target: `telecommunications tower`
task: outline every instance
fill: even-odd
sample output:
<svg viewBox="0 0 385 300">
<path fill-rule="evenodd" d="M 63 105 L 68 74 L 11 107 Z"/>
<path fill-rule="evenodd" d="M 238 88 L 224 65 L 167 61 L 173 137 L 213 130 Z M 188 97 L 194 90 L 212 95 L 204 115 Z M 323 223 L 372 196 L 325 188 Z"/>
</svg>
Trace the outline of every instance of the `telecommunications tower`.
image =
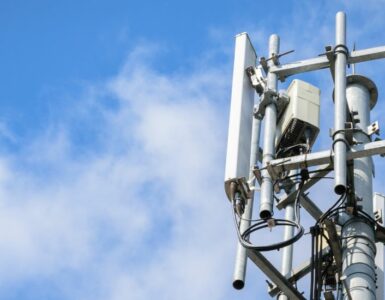
<svg viewBox="0 0 385 300">
<path fill-rule="evenodd" d="M 268 278 L 267 293 L 278 300 L 317 299 L 384 300 L 384 253 L 385 231 L 382 218 L 385 196 L 373 192 L 372 182 L 374 170 L 372 155 L 385 155 L 385 141 L 373 137 L 379 133 L 379 123 L 370 121 L 370 112 L 376 104 L 378 95 L 377 87 L 369 78 L 355 74 L 347 76 L 346 71 L 348 65 L 377 59 L 385 58 L 385 46 L 360 50 L 349 51 L 346 42 L 346 13 L 338 12 L 336 16 L 336 30 L 335 45 L 325 47 L 325 52 L 320 56 L 286 64 L 280 64 L 280 57 L 288 53 L 280 53 L 280 41 L 277 35 L 270 35 L 268 58 L 258 58 L 246 32 L 238 35 L 235 40 L 235 52 L 225 177 L 225 192 L 231 203 L 238 241 L 233 282 L 234 289 L 242 289 L 245 283 L 246 265 L 249 258 Z M 285 91 L 278 91 L 278 84 L 293 75 L 329 68 L 334 84 L 334 123 L 330 132 L 330 145 L 327 150 L 316 152 L 311 151 L 320 130 L 320 108 L 326 103 L 321 103 L 320 89 L 307 82 L 295 78 Z M 327 192 L 329 199 L 336 198 L 330 207 L 323 211 L 306 193 L 330 173 L 334 177 L 334 189 Z M 293 267 L 293 247 L 305 233 L 309 233 L 311 242 L 306 249 L 300 249 L 305 262 Z M 273 234 L 275 228 L 282 228 L 284 232 L 280 242 L 266 243 L 267 238 L 255 238 L 264 228 Z M 277 249 L 282 258 L 281 270 L 277 269 L 263 253 Z M 312 218 L 312 226 L 306 228 L 300 220 L 303 207 Z M 253 220 L 253 201 L 259 197 L 259 217 Z M 298 290 L 297 283 L 301 280 L 309 283 L 309 290 Z M 274 210 L 286 211 L 283 218 L 274 218 Z M 260 146 L 260 135 L 263 124 L 263 139 Z"/>
</svg>

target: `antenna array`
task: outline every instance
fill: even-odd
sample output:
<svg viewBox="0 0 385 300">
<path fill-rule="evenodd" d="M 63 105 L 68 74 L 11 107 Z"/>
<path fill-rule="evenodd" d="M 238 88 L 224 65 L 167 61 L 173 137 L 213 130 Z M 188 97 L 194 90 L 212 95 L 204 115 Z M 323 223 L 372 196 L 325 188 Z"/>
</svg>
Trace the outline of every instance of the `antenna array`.
<svg viewBox="0 0 385 300">
<path fill-rule="evenodd" d="M 280 38 L 272 34 L 269 41 L 269 54 L 268 59 L 261 57 L 257 65 L 257 56 L 247 34 L 243 33 L 236 36 L 235 53 L 225 178 L 225 191 L 231 203 L 238 241 L 233 282 L 234 288 L 240 289 L 244 287 L 247 259 L 252 260 L 269 279 L 268 294 L 281 300 L 307 299 L 296 287 L 299 280 L 310 274 L 310 287 L 306 297 L 310 299 L 350 299 L 355 300 L 384 299 L 384 264 L 383 260 L 385 236 L 382 217 L 385 197 L 372 191 L 373 166 L 372 155 L 385 155 L 385 141 L 377 139 L 372 142 L 372 136 L 379 133 L 378 122 L 370 123 L 370 110 L 375 106 L 378 95 L 376 86 L 370 79 L 360 75 L 346 75 L 347 65 L 378 59 L 385 58 L 385 46 L 361 50 L 349 51 L 346 45 L 346 16 L 342 11 L 336 14 L 336 38 L 334 47 L 328 46 L 324 55 L 287 64 L 280 64 L 279 58 L 289 52 L 280 54 Z M 319 132 L 320 90 L 311 84 L 295 79 L 285 92 L 278 92 L 278 82 L 286 80 L 289 76 L 329 68 L 334 82 L 334 129 L 331 133 L 330 150 L 311 152 L 313 144 Z M 337 201 L 323 212 L 308 196 L 306 192 L 331 172 L 334 172 L 334 191 Z M 298 268 L 293 268 L 293 246 L 307 230 L 312 234 L 308 260 Z M 268 245 L 253 239 L 255 233 L 266 228 L 271 230 L 278 227 L 284 227 L 283 241 Z M 261 252 L 282 249 L 282 267 L 280 272 Z M 301 222 L 301 208 L 305 209 L 314 220 L 314 225 L 305 229 Z M 259 189 L 259 219 L 252 220 L 254 199 Z M 285 217 L 281 219 L 274 218 L 274 199 L 283 194 L 276 205 L 277 210 L 285 209 Z M 259 148 L 262 122 L 264 126 L 263 149 Z"/>
</svg>

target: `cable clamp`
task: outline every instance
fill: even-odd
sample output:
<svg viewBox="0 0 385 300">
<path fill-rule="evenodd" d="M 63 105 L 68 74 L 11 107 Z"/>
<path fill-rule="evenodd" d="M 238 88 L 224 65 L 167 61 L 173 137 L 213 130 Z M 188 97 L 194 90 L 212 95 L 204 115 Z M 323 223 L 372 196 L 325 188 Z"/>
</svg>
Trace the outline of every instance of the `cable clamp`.
<svg viewBox="0 0 385 300">
<path fill-rule="evenodd" d="M 333 51 L 334 55 L 339 54 L 344 54 L 348 60 L 349 55 L 349 51 L 346 45 L 342 44 L 337 44 L 333 49 Z"/>
<path fill-rule="evenodd" d="M 341 142 L 345 143 L 348 148 L 350 148 L 350 145 L 348 141 L 344 138 L 337 138 L 339 139 L 335 139 L 332 144 L 332 148 L 334 152 L 334 147 L 337 142 Z"/>
<path fill-rule="evenodd" d="M 276 226 L 276 222 L 275 219 L 271 218 L 267 220 L 267 224 L 269 229 L 270 229 L 271 232 L 272 228 Z"/>
</svg>

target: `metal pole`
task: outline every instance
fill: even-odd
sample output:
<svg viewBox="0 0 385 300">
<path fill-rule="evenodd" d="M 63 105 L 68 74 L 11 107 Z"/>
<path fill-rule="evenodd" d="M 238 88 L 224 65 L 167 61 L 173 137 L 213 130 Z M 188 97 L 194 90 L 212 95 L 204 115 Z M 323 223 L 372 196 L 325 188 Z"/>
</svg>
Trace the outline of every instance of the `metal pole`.
<svg viewBox="0 0 385 300">
<path fill-rule="evenodd" d="M 237 251 L 235 261 L 234 273 L 233 278 L 233 287 L 236 289 L 243 289 L 245 282 L 245 278 L 247 263 L 247 252 L 245 248 L 238 241 Z M 253 171 L 252 171 L 255 165 L 258 160 L 259 148 L 260 132 L 261 122 L 258 118 L 253 118 L 252 130 L 251 145 L 250 164 L 250 168 L 249 179 L 254 177 Z M 243 218 L 240 224 L 240 231 L 242 232 L 246 230 L 250 225 L 250 221 L 249 221 L 252 217 L 253 204 L 254 200 L 254 191 L 253 191 L 245 207 L 245 210 L 243 214 Z M 255 178 L 252 183 L 252 185 L 255 185 Z"/>
<path fill-rule="evenodd" d="M 293 245 L 290 245 L 282 249 L 282 260 L 281 271 L 282 275 L 286 277 L 287 279 L 291 274 L 292 269 L 293 253 Z M 292 221 L 294 220 L 294 203 L 291 203 L 285 207 L 285 219 Z M 294 227 L 290 226 L 286 226 L 285 228 L 284 235 L 284 240 L 288 240 L 294 236 Z M 289 300 L 288 296 L 282 293 L 276 298 L 279 300 Z"/>
<path fill-rule="evenodd" d="M 262 165 L 264 166 L 275 157 L 275 136 L 276 132 L 277 110 L 275 103 L 272 103 L 266 106 L 265 115 L 264 132 L 263 155 Z M 270 218 L 273 213 L 273 183 L 271 177 L 265 168 L 262 172 L 262 179 L 260 201 L 260 217 L 264 219 Z M 269 56 L 270 58 L 279 53 L 279 36 L 275 34 L 270 36 L 269 43 Z M 267 78 L 267 86 L 269 90 L 277 91 L 278 78 L 276 74 L 268 71 Z M 270 59 L 268 62 L 268 67 L 274 66 L 274 59 Z"/>
<path fill-rule="evenodd" d="M 346 177 L 347 173 L 346 160 L 346 155 L 345 132 L 344 133 L 346 118 L 346 65 L 348 52 L 346 46 L 346 15 L 342 12 L 338 12 L 336 16 L 336 39 L 335 54 L 336 52 L 335 61 L 335 105 L 334 128 L 335 132 L 333 136 L 333 147 L 335 154 L 334 162 L 335 178 L 335 184 L 334 189 L 336 194 L 344 194 L 346 191 Z"/>
<path fill-rule="evenodd" d="M 289 279 L 292 270 L 293 254 L 293 245 L 290 245 L 282 249 L 282 258 L 281 271 L 282 275 Z M 294 221 L 295 216 L 294 212 L 295 208 L 294 205 L 294 201 L 285 207 L 285 219 L 287 220 Z M 290 226 L 286 226 L 284 232 L 284 240 L 288 240 L 294 236 L 294 227 Z M 277 300 L 289 300 L 289 298 L 285 293 L 280 293 L 277 298 Z M 287 188 L 286 191 L 288 194 L 296 191 L 296 185 L 292 186 Z M 297 174 L 297 170 L 294 170 L 289 173 L 289 176 Z"/>
<path fill-rule="evenodd" d="M 359 216 L 353 216 L 343 225 L 342 232 L 343 260 L 342 273 L 345 287 L 344 292 L 344 299 L 348 299 L 350 293 L 352 300 L 376 300 L 376 294 L 375 261 L 376 249 L 373 225 L 367 220 Z M 370 108 L 374 105 L 376 94 L 372 92 L 373 88 L 376 89 L 374 83 L 362 76 L 356 75 L 352 75 L 347 78 L 348 85 L 346 94 L 350 112 L 354 115 L 353 121 L 356 129 L 352 137 L 356 143 L 366 143 L 371 140 L 367 133 L 367 128 L 370 123 Z M 373 218 L 372 163 L 370 156 L 354 159 L 353 176 L 353 182 L 352 186 L 355 193 L 356 199 L 361 199 L 357 204 L 362 206 L 362 210 L 371 217 Z M 359 119 L 360 122 L 354 122 L 355 119 Z"/>
</svg>

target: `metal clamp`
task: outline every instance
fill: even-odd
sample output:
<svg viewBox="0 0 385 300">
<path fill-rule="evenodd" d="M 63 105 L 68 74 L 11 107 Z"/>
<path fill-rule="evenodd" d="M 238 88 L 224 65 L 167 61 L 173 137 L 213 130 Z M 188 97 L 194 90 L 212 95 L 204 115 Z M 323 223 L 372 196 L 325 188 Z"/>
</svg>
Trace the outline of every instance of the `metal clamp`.
<svg viewBox="0 0 385 300">
<path fill-rule="evenodd" d="M 260 120 L 264 118 L 266 107 L 271 104 L 272 104 L 276 105 L 277 111 L 277 121 L 281 117 L 290 100 L 290 99 L 287 93 L 281 90 L 278 94 L 275 90 L 268 89 L 262 94 L 260 102 L 254 107 L 254 117 Z"/>
<path fill-rule="evenodd" d="M 231 187 L 232 183 L 236 183 L 236 192 L 240 193 L 240 196 L 244 199 L 245 203 L 250 196 L 250 190 L 249 186 L 245 177 L 240 177 L 242 178 L 233 178 L 225 181 L 225 191 L 228 198 L 230 202 L 233 201 L 232 197 L 232 189 Z"/>
<path fill-rule="evenodd" d="M 260 101 L 254 108 L 254 115 L 257 119 L 262 120 L 264 116 L 266 107 L 267 106 L 271 104 L 276 104 L 278 97 L 278 95 L 276 91 L 270 89 L 266 89 L 261 96 Z"/>
<path fill-rule="evenodd" d="M 265 57 L 261 57 L 259 61 L 260 63 L 260 64 L 266 73 L 268 72 L 269 67 L 267 63 L 270 60 L 272 60 L 275 66 L 276 66 L 280 65 L 279 58 L 283 56 L 294 52 L 296 50 L 291 50 L 278 54 L 273 53 L 271 57 L 267 59 Z"/>
<path fill-rule="evenodd" d="M 346 45 L 341 44 L 337 44 L 333 49 L 333 53 L 336 54 L 340 53 L 345 55 L 348 60 L 349 56 L 349 51 Z"/>
<path fill-rule="evenodd" d="M 374 134 L 379 135 L 380 133 L 380 129 L 378 121 L 373 122 L 371 125 L 370 124 L 367 128 L 367 135 L 370 136 Z"/>
<path fill-rule="evenodd" d="M 262 66 L 254 67 L 255 66 L 251 66 L 246 69 L 246 72 L 250 80 L 251 84 L 259 95 L 262 95 L 264 91 L 266 88 L 266 79 L 263 75 L 262 68 Z"/>
<path fill-rule="evenodd" d="M 345 129 L 338 130 L 333 132 L 331 129 L 330 134 L 333 140 L 332 147 L 332 148 L 334 152 L 334 146 L 337 142 L 342 141 L 345 143 L 348 148 L 350 148 L 354 143 L 353 138 L 353 134 L 354 132 L 358 132 L 360 131 L 367 134 L 360 129 L 357 129 L 353 127 L 353 123 L 351 122 L 346 122 L 345 125 Z M 335 139 L 335 136 L 340 133 L 344 134 L 344 137 L 342 137 Z"/>
</svg>

